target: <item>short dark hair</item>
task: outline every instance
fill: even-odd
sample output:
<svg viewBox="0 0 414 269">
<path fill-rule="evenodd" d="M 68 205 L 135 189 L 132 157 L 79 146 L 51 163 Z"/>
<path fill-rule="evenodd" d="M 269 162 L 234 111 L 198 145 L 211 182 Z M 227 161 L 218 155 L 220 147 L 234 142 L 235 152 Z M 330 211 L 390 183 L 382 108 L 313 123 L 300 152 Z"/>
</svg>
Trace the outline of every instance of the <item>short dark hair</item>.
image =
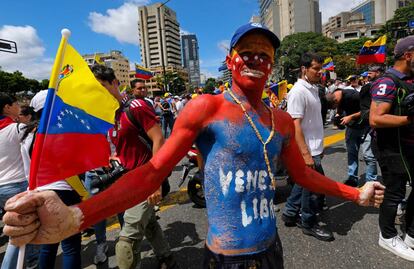
<svg viewBox="0 0 414 269">
<path fill-rule="evenodd" d="M 309 52 L 305 52 L 301 57 L 300 62 L 300 66 L 304 66 L 304 67 L 308 68 L 312 65 L 312 61 L 314 61 L 318 63 L 323 63 L 323 61 L 322 57 L 315 53 Z"/>
<path fill-rule="evenodd" d="M 145 81 L 141 79 L 135 79 L 131 81 L 130 84 L 131 88 L 134 88 L 136 83 L 144 83 L 145 85 Z"/>
<path fill-rule="evenodd" d="M 17 101 L 17 98 L 13 95 L 8 94 L 0 92 L 0 115 L 3 115 L 3 110 L 6 105 L 8 105 L 10 106 Z"/>
<path fill-rule="evenodd" d="M 28 105 L 24 105 L 22 106 L 21 107 L 20 114 L 24 115 L 25 116 L 31 115 L 33 117 L 37 116 L 36 115 L 36 111 L 35 113 L 34 108 Z"/>
<path fill-rule="evenodd" d="M 97 79 L 111 83 L 116 79 L 116 77 L 113 69 L 104 65 L 100 65 L 96 64 L 91 67 L 91 70 L 94 75 Z"/>
</svg>

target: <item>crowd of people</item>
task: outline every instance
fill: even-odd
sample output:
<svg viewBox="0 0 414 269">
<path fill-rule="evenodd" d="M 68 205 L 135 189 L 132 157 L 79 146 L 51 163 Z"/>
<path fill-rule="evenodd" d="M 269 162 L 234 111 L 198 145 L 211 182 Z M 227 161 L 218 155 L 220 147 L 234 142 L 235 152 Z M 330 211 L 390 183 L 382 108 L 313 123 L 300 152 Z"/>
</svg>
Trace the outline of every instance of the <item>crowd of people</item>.
<svg viewBox="0 0 414 269">
<path fill-rule="evenodd" d="M 27 243 L 26 268 L 54 268 L 57 247 L 61 242 L 63 253 L 63 268 L 81 268 L 81 231 L 93 225 L 97 243 L 94 261 L 97 265 L 107 260 L 106 217 L 118 214 L 121 230 L 114 250 L 119 268 L 135 268 L 140 260 L 140 246 L 144 236 L 150 242 L 161 268 L 180 268 L 157 220 L 155 207 L 169 191 L 168 178 L 172 170 L 195 143 L 201 154 L 205 179 L 204 187 L 209 225 L 202 268 L 283 268 L 283 252 L 276 225 L 276 216 L 273 204 L 275 193 L 275 174 L 281 163 L 295 183 L 282 214 L 282 219 L 286 226 L 299 228 L 306 234 L 323 241 L 331 241 L 335 239 L 329 228 L 318 225 L 318 215 L 326 206 L 326 195 L 339 197 L 363 206 L 379 207 L 379 245 L 404 259 L 414 261 L 414 196 L 412 192 L 405 201 L 406 185 L 414 171 L 413 138 L 414 95 L 411 81 L 414 75 L 414 36 L 399 40 L 394 51 L 395 65 L 387 69 L 381 65 L 371 65 L 364 80 L 352 75 L 345 80 L 321 81 L 323 59 L 315 53 L 304 53 L 301 57 L 299 78 L 279 103 L 267 105 L 261 97 L 274 63 L 275 50 L 280 46 L 279 39 L 269 30 L 259 24 L 248 24 L 237 29 L 231 41 L 229 54 L 226 58 L 227 66 L 232 73 L 232 85 L 220 82 L 214 95 L 198 93 L 192 95 L 174 96 L 169 93 L 149 98 L 144 80 L 131 81 L 131 92 L 121 94 L 113 70 L 103 65 L 95 65 L 91 69 L 96 78 L 118 101 L 121 107 L 117 113 L 115 126 L 107 133 L 112 150 L 111 163 L 113 168 L 119 164 L 123 167 L 122 176 L 104 191 L 97 192 L 93 182 L 103 169 L 88 171 L 81 177 L 90 197 L 85 199 L 71 182 L 63 180 L 38 188 L 36 192 L 27 193 L 28 171 L 33 142 L 46 97 L 46 91 L 38 92 L 27 107 L 20 107 L 16 97 L 0 93 L 0 150 L 6 153 L 0 159 L 0 207 L 5 210 L 3 232 L 11 237 L 1 268 L 16 268 L 18 247 Z M 323 163 L 324 117 L 346 128 L 345 140 L 348 158 L 348 174 L 343 183 L 324 177 Z M 406 234 L 404 240 L 399 236 L 395 226 L 397 211 L 406 200 Z M 366 165 L 365 177 L 360 178 L 358 169 L 360 148 Z M 377 162 L 381 170 L 381 181 L 377 169 Z"/>
</svg>

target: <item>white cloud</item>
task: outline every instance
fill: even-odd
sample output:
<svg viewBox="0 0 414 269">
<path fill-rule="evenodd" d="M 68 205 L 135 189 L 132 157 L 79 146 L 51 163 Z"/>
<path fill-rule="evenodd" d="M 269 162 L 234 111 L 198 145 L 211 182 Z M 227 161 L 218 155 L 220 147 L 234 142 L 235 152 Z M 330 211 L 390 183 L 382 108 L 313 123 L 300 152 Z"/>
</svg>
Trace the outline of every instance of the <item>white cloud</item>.
<svg viewBox="0 0 414 269">
<path fill-rule="evenodd" d="M 220 51 L 224 53 L 224 55 L 227 55 L 229 51 L 230 44 L 230 40 L 222 40 L 217 43 L 217 47 L 221 50 Z"/>
<path fill-rule="evenodd" d="M 42 40 L 38 37 L 36 29 L 29 25 L 23 26 L 4 25 L 0 27 L 0 38 L 17 42 L 17 49 L 18 53 L 16 54 L 0 52 L 0 65 L 4 71 L 13 72 L 17 70 L 23 73 L 23 75 L 29 78 L 40 79 L 44 79 L 49 78 L 53 63 L 53 59 L 49 58 L 44 58 L 45 47 L 43 45 Z"/>
<path fill-rule="evenodd" d="M 138 6 L 149 4 L 149 0 L 133 0 L 125 3 L 121 6 L 116 9 L 107 9 L 106 14 L 102 14 L 97 12 L 91 12 L 89 15 L 89 25 L 91 29 L 95 32 L 104 34 L 113 37 L 122 43 L 130 43 L 136 45 L 138 44 Z"/>
<path fill-rule="evenodd" d="M 205 75 L 206 79 L 211 78 L 218 78 L 219 76 L 220 75 L 218 71 L 217 72 L 217 73 L 212 72 L 209 70 L 205 69 L 201 69 L 200 72 L 201 74 Z"/>
<path fill-rule="evenodd" d="M 184 29 L 180 28 L 180 35 L 188 35 L 192 33 Z"/>
<path fill-rule="evenodd" d="M 320 0 L 319 6 L 322 14 L 322 23 L 328 22 L 328 18 L 336 15 L 341 12 L 346 11 L 350 11 L 350 9 L 358 5 L 363 0 L 335 0 L 337 1 L 329 0 Z"/>
</svg>

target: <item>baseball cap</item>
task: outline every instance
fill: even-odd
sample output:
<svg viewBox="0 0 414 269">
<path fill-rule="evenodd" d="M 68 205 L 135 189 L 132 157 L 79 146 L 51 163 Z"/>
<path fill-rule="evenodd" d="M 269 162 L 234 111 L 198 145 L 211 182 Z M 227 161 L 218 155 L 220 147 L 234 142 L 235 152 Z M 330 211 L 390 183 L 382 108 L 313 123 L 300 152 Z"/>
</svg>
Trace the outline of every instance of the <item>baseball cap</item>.
<svg viewBox="0 0 414 269">
<path fill-rule="evenodd" d="M 359 77 L 356 75 L 349 75 L 346 79 L 346 81 L 349 81 L 357 79 Z"/>
<path fill-rule="evenodd" d="M 248 23 L 238 28 L 234 34 L 231 40 L 230 45 L 230 51 L 231 51 L 240 39 L 247 34 L 251 32 L 260 32 L 267 36 L 271 42 L 274 48 L 277 49 L 280 45 L 280 41 L 278 37 L 266 27 L 259 23 Z"/>
<path fill-rule="evenodd" d="M 30 106 L 33 107 L 34 111 L 37 112 L 42 109 L 43 109 L 46 99 L 48 92 L 48 90 L 42 90 L 35 94 L 35 96 L 31 99 L 30 104 Z"/>
<path fill-rule="evenodd" d="M 399 40 L 396 45 L 394 49 L 394 57 L 395 59 L 399 59 L 406 51 L 413 50 L 414 48 L 414 35 L 410 35 L 412 36 L 409 36 Z"/>
</svg>

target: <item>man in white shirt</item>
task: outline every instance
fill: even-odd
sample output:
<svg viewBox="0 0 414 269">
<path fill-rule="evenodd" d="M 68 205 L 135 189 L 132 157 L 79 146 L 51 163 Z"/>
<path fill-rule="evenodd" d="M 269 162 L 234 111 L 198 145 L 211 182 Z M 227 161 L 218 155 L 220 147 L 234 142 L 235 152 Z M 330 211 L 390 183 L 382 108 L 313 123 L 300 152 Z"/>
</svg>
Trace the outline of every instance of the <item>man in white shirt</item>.
<svg viewBox="0 0 414 269">
<path fill-rule="evenodd" d="M 321 104 L 318 92 L 317 84 L 320 80 L 323 60 L 320 56 L 310 53 L 305 53 L 301 59 L 301 76 L 290 91 L 287 98 L 287 111 L 292 117 L 294 121 L 295 131 L 295 138 L 307 166 L 311 167 L 323 175 L 324 173 L 321 163 L 323 155 L 323 123 L 321 113 Z M 317 239 L 325 241 L 330 241 L 334 240 L 332 233 L 324 228 L 318 225 L 316 214 L 318 210 L 323 207 L 324 197 L 319 195 L 317 199 L 311 196 L 315 194 L 295 184 L 287 201 L 285 209 L 283 213 L 282 218 L 286 226 L 300 226 L 304 234 L 316 237 Z"/>
</svg>

